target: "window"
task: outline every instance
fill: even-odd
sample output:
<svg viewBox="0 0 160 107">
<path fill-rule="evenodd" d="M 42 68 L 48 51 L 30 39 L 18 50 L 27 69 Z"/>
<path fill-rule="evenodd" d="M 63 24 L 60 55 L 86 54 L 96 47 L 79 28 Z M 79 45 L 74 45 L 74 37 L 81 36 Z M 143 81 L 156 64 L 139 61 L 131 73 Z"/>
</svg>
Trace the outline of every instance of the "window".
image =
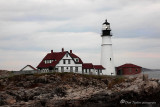
<svg viewBox="0 0 160 107">
<path fill-rule="evenodd" d="M 110 60 L 111 62 L 111 57 Z"/>
<path fill-rule="evenodd" d="M 136 69 L 136 72 L 138 72 L 138 69 Z"/>
<path fill-rule="evenodd" d="M 99 76 L 100 74 L 100 70 L 98 68 L 97 73 Z"/>
<path fill-rule="evenodd" d="M 64 72 L 64 67 L 61 67 L 61 72 Z"/>
<path fill-rule="evenodd" d="M 70 72 L 73 72 L 73 67 L 70 67 Z"/>
<path fill-rule="evenodd" d="M 68 69 L 68 68 L 69 67 L 65 68 Z"/>
<path fill-rule="evenodd" d="M 44 62 L 45 64 L 52 63 L 54 61 L 52 60 L 45 60 Z"/>
<path fill-rule="evenodd" d="M 63 64 L 66 64 L 65 60 L 63 60 Z"/>
<path fill-rule="evenodd" d="M 69 65 L 71 63 L 69 59 L 68 62 Z"/>
<path fill-rule="evenodd" d="M 85 69 L 85 70 L 87 74 L 87 69 Z"/>
<path fill-rule="evenodd" d="M 58 67 L 54 69 L 56 70 L 57 71 L 58 71 Z"/>
<path fill-rule="evenodd" d="M 66 53 L 66 57 L 68 57 L 68 53 Z"/>
<path fill-rule="evenodd" d="M 77 58 L 74 59 L 76 60 L 74 61 L 79 62 L 79 59 Z"/>
<path fill-rule="evenodd" d="M 75 67 L 75 72 L 78 72 L 78 67 Z"/>
</svg>

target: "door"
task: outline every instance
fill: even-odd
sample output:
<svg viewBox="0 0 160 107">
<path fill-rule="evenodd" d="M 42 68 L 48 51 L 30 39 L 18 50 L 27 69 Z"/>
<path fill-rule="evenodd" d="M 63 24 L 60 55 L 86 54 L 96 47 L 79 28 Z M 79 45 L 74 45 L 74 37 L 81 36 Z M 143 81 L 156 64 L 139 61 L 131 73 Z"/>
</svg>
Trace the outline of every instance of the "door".
<svg viewBox="0 0 160 107">
<path fill-rule="evenodd" d="M 117 75 L 123 75 L 122 70 L 118 70 Z"/>
</svg>

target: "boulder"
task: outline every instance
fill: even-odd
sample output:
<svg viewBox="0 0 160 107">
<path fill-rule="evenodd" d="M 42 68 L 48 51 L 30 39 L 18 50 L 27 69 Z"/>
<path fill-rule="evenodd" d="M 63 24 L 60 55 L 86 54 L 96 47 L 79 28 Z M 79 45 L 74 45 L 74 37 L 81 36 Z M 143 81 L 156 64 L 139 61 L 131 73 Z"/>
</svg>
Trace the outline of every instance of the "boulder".
<svg viewBox="0 0 160 107">
<path fill-rule="evenodd" d="M 35 81 L 37 83 L 48 83 L 48 81 L 46 77 L 47 76 L 42 76 L 38 77 Z"/>
<path fill-rule="evenodd" d="M 12 97 L 10 97 L 6 99 L 6 103 L 9 105 L 16 103 L 16 99 Z"/>
<path fill-rule="evenodd" d="M 136 85 L 132 85 L 124 90 L 128 91 L 138 91 L 138 86 Z"/>
<path fill-rule="evenodd" d="M 143 74 L 143 81 L 149 81 L 148 76 L 148 74 Z"/>
</svg>

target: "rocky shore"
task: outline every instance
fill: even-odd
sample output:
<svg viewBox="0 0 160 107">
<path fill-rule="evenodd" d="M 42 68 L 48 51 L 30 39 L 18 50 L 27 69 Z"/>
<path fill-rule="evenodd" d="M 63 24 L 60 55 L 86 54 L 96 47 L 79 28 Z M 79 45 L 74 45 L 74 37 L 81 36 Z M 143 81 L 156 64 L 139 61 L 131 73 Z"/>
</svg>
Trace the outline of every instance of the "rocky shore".
<svg viewBox="0 0 160 107">
<path fill-rule="evenodd" d="M 143 104 L 148 105 L 160 105 L 160 89 L 159 80 L 155 79 L 148 79 L 148 75 L 139 75 L 135 76 L 123 77 L 115 76 L 117 77 L 105 76 L 99 76 L 87 75 L 68 73 L 51 73 L 49 74 L 43 74 L 25 75 L 9 76 L 4 78 L 0 77 L 0 106 L 7 107 L 62 107 L 66 106 L 71 107 L 77 107 L 84 106 L 82 107 L 113 106 L 118 106 L 138 104 L 141 105 Z"/>
</svg>

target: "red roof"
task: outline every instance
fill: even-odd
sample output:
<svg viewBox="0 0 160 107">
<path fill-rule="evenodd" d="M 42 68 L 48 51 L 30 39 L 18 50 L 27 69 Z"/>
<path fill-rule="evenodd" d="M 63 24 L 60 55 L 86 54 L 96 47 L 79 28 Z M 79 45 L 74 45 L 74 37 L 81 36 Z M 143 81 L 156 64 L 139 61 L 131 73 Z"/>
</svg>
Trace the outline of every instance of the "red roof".
<svg viewBox="0 0 160 107">
<path fill-rule="evenodd" d="M 137 67 L 135 68 L 139 67 L 137 68 L 142 68 L 142 67 L 129 63 L 122 65 L 117 68 L 122 67 L 127 67 L 131 68 L 132 67 Z"/>
<path fill-rule="evenodd" d="M 79 57 L 72 53 L 69 53 L 68 51 L 65 51 L 61 52 L 52 52 L 47 54 L 40 63 L 37 67 L 38 68 L 44 68 L 55 67 L 67 52 L 72 58 L 78 58 L 79 60 L 79 62 L 74 62 L 77 63 L 82 64 L 83 63 L 81 59 Z M 49 63 L 45 64 L 44 60 L 45 61 L 46 60 L 55 60 L 51 63 Z"/>
<path fill-rule="evenodd" d="M 37 69 L 30 65 L 26 65 L 25 67 L 20 70 L 21 71 L 28 66 L 32 68 L 33 70 L 37 70 Z"/>
<path fill-rule="evenodd" d="M 106 69 L 101 65 L 94 65 L 92 66 L 96 69 Z"/>
<path fill-rule="evenodd" d="M 94 69 L 93 64 L 91 63 L 83 63 L 82 66 L 83 69 Z"/>
<path fill-rule="evenodd" d="M 106 69 L 101 65 L 94 65 L 91 63 L 83 63 L 82 68 L 85 69 Z"/>
<path fill-rule="evenodd" d="M 82 64 L 83 64 L 82 60 L 77 56 L 75 54 L 71 53 L 70 52 L 70 56 L 73 58 L 78 58 L 79 59 L 79 63 Z"/>
</svg>

